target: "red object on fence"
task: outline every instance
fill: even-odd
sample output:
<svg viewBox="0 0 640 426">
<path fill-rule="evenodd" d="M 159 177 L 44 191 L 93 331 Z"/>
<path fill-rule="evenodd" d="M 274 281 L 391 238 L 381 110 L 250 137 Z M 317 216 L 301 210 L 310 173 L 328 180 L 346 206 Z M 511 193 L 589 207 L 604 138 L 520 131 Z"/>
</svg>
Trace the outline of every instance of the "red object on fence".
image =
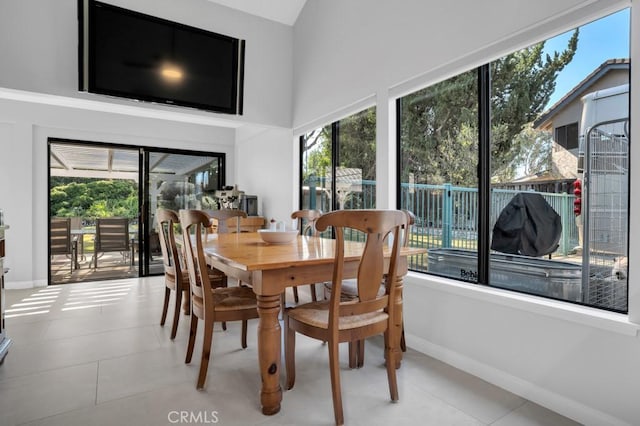
<svg viewBox="0 0 640 426">
<path fill-rule="evenodd" d="M 574 214 L 576 215 L 580 215 L 581 213 L 581 189 L 582 189 L 581 185 L 581 181 L 578 179 L 576 179 L 573 184 L 574 188 L 574 194 L 576 198 L 574 201 Z"/>
</svg>

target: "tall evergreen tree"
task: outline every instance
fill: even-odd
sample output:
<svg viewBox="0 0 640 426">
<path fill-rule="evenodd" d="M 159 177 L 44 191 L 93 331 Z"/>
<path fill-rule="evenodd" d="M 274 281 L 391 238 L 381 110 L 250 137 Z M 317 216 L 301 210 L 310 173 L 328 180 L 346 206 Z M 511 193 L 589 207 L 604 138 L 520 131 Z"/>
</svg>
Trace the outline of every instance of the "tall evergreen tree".
<svg viewBox="0 0 640 426">
<path fill-rule="evenodd" d="M 404 97 L 401 103 L 402 182 L 408 182 L 410 172 L 415 183 L 440 184 L 446 182 L 466 186 L 474 186 L 477 180 L 476 173 L 478 138 L 477 70 L 472 70 Z M 532 145 L 525 136 L 537 137 L 531 132 L 516 138 L 526 126 L 541 114 L 555 89 L 557 74 L 573 59 L 577 46 L 579 33 L 577 29 L 568 42 L 566 50 L 552 54 L 544 54 L 544 42 L 535 45 L 510 54 L 491 63 L 491 148 L 493 176 L 496 180 L 512 178 L 517 168 L 522 167 L 518 159 L 530 157 L 522 155 L 521 148 Z M 545 163 L 538 159 L 537 163 Z"/>
</svg>

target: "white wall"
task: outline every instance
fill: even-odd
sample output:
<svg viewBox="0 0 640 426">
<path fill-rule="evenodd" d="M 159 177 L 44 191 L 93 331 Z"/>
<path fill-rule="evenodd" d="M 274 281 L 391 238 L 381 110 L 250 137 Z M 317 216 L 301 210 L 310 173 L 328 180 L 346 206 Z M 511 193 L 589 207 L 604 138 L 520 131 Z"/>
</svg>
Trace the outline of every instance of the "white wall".
<svg viewBox="0 0 640 426">
<path fill-rule="evenodd" d="M 234 37 L 246 40 L 244 106 L 244 116 L 208 113 L 192 110 L 193 114 L 204 116 L 215 116 L 228 121 L 244 123 L 256 123 L 286 127 L 291 127 L 292 30 L 290 26 L 259 18 L 204 0 L 177 1 L 173 0 L 107 0 L 108 3 Z M 66 96 L 78 99 L 96 99 L 123 105 L 131 105 L 135 102 L 78 92 L 78 39 L 77 0 L 30 0 L 26 1 L 0 0 L 0 87 Z M 145 108 L 160 110 L 181 110 L 175 107 L 144 104 Z"/>
<path fill-rule="evenodd" d="M 7 288 L 47 285 L 47 237 L 48 233 L 47 208 L 47 138 L 60 138 L 76 140 L 195 150 L 226 153 L 227 162 L 226 181 L 231 183 L 235 178 L 235 130 L 231 129 L 175 122 L 68 108 L 5 100 L 0 100 L 0 144 L 2 148 L 0 158 L 0 208 L 4 209 L 6 222 L 11 228 L 6 232 L 7 260 L 5 266 L 11 267 L 11 272 L 6 276 Z"/>
<path fill-rule="evenodd" d="M 284 169 L 273 161 L 262 164 L 251 157 L 262 151 L 261 159 L 273 152 L 273 144 L 290 149 L 291 130 L 277 137 L 282 128 L 291 128 L 292 27 L 250 15 L 203 0 L 106 0 L 112 4 L 246 40 L 244 116 L 209 113 L 193 109 L 159 105 L 78 92 L 77 53 L 78 37 L 77 0 L 0 0 L 0 159 L 0 205 L 11 228 L 7 235 L 8 263 L 12 271 L 7 276 L 7 287 L 26 287 L 46 284 L 47 272 L 47 188 L 47 158 L 46 142 L 49 137 L 218 152 L 227 153 L 226 183 L 239 183 L 238 169 L 243 176 L 239 188 L 259 196 L 266 212 L 282 215 L 285 207 L 293 204 L 291 190 L 284 197 L 282 188 L 289 186 L 294 179 L 288 167 Z M 256 124 L 273 130 L 251 140 L 255 150 L 247 145 L 239 150 L 243 160 L 236 159 L 236 128 L 245 126 L 244 135 Z M 258 166 L 267 174 L 273 168 L 268 185 L 251 177 Z M 289 154 L 274 159 L 281 160 Z"/>
<path fill-rule="evenodd" d="M 250 130 L 242 128 L 238 130 L 235 156 L 237 160 L 236 164 L 239 187 L 247 194 L 258 195 L 258 215 L 264 216 L 266 220 L 274 219 L 288 223 L 291 212 L 298 209 L 297 200 L 298 156 L 292 146 L 292 130 L 268 128 Z"/>
<path fill-rule="evenodd" d="M 383 123 L 378 123 L 378 176 L 387 176 L 384 202 L 393 207 L 394 163 L 385 160 L 392 157 L 394 144 L 393 101 L 397 97 L 446 78 L 629 5 L 629 1 L 581 0 L 514 0 L 438 2 L 409 1 L 393 2 L 309 0 L 294 28 L 294 136 L 362 109 L 373 96 Z M 412 273 L 405 283 L 405 325 L 409 345 L 586 424 L 640 424 L 640 410 L 637 399 L 640 391 L 640 341 L 637 336 L 640 322 L 640 287 L 638 259 L 640 226 L 632 220 L 630 256 L 630 312 L 628 316 Z M 640 134 L 639 97 L 632 97 L 632 134 Z M 632 40 L 636 40 L 640 27 L 640 8 L 636 7 L 632 14 Z M 632 87 L 640 87 L 640 76 L 636 67 L 632 67 Z M 640 47 L 632 42 L 632 63 L 640 59 Z M 632 149 L 632 163 L 640 165 L 640 154 Z M 631 214 L 640 207 L 640 201 L 631 199 Z M 632 185 L 638 181 L 636 168 L 631 167 Z M 391 118 L 381 117 L 381 111 L 391 111 Z"/>
</svg>

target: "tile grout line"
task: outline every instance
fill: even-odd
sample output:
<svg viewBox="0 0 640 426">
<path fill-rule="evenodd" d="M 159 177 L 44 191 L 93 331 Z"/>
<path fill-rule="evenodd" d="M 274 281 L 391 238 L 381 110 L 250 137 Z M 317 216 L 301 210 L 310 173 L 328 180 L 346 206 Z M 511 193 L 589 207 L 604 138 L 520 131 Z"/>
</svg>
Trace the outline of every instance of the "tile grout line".
<svg viewBox="0 0 640 426">
<path fill-rule="evenodd" d="M 525 400 L 522 401 L 522 403 L 510 411 L 501 416 L 490 423 L 487 425 L 492 425 L 499 421 L 500 420 L 508 416 L 521 408 L 529 402 L 529 401 L 525 399 Z"/>
<path fill-rule="evenodd" d="M 99 360 L 97 361 L 96 376 L 96 382 L 94 400 L 94 405 L 97 406 L 98 404 L 98 395 L 99 377 L 100 365 L 101 361 Z"/>
</svg>

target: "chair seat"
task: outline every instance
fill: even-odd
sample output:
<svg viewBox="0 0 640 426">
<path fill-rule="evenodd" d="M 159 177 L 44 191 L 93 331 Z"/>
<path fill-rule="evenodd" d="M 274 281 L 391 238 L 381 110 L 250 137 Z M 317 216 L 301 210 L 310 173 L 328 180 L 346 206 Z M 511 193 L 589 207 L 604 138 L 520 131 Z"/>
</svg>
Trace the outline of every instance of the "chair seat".
<svg viewBox="0 0 640 426">
<path fill-rule="evenodd" d="M 287 314 L 289 318 L 296 320 L 300 322 L 314 327 L 328 329 L 329 301 L 318 301 L 296 306 L 295 308 L 288 310 Z M 358 315 L 345 316 L 339 318 L 338 330 L 346 330 L 358 328 L 377 323 L 387 321 L 389 315 L 385 312 L 381 310 L 374 312 Z"/>
<path fill-rule="evenodd" d="M 343 301 L 352 300 L 357 298 L 357 280 L 353 279 L 347 279 L 343 280 L 341 288 L 341 300 Z M 332 282 L 325 282 L 323 288 L 324 286 L 324 291 L 325 299 L 329 299 L 330 297 L 332 286 Z M 384 283 L 382 283 L 379 290 L 377 295 L 378 297 L 384 295 L 385 291 L 385 287 Z"/>
<path fill-rule="evenodd" d="M 251 288 L 245 287 L 230 287 L 226 288 L 214 288 L 212 291 L 214 298 L 214 307 L 215 311 L 224 311 L 257 309 L 257 303 L 255 294 Z M 196 307 L 201 308 L 203 307 L 203 300 L 198 297 L 193 297 L 193 303 Z"/>
</svg>

